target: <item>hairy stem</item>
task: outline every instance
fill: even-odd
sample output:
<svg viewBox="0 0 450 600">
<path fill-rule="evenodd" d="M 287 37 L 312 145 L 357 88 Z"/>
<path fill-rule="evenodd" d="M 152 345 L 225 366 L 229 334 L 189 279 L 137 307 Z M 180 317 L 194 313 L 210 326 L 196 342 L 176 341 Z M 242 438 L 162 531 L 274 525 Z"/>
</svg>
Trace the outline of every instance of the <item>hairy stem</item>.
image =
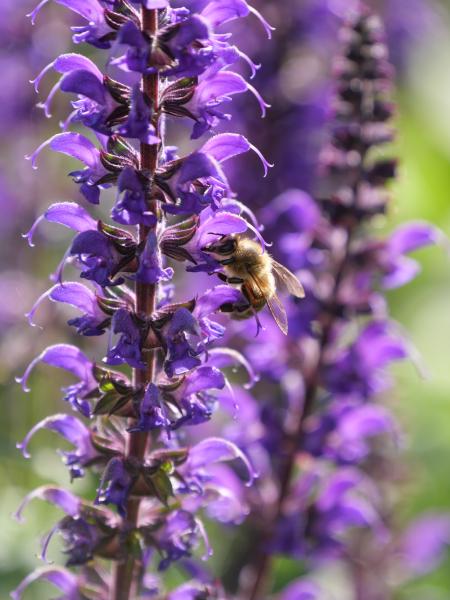
<svg viewBox="0 0 450 600">
<path fill-rule="evenodd" d="M 120 561 L 115 568 L 113 584 L 113 600 L 128 600 L 136 594 L 134 576 L 137 571 L 136 557 L 131 553 L 124 561 Z M 135 310 L 138 315 L 150 316 L 154 311 L 157 297 L 157 285 L 152 285 L 136 282 L 135 286 L 136 302 Z M 140 462 L 144 459 L 148 443 L 149 434 L 138 432 L 128 434 L 127 457 L 135 459 Z M 156 358 L 155 351 L 151 350 L 148 354 L 146 360 L 146 369 L 133 369 L 133 380 L 136 387 L 144 387 L 155 379 Z M 141 143 L 140 151 L 141 155 L 140 169 L 150 177 L 154 174 L 158 163 L 158 146 Z M 156 113 L 158 107 L 159 87 L 159 80 L 158 73 L 144 75 L 142 83 L 143 91 Z M 152 38 L 156 33 L 158 26 L 158 11 L 142 8 L 142 30 Z M 140 499 L 130 498 L 127 507 L 127 519 L 125 525 L 128 531 L 138 526 Z M 138 225 L 138 243 L 144 243 L 150 231 L 149 227 Z M 151 195 L 151 184 L 147 191 L 149 208 L 154 214 L 158 213 L 157 201 Z"/>
</svg>

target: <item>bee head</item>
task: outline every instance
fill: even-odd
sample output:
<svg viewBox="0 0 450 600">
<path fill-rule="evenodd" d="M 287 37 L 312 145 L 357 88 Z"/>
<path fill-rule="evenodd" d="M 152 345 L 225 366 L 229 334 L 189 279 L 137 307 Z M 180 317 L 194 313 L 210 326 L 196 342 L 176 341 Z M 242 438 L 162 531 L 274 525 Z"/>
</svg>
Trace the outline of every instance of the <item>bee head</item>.
<svg viewBox="0 0 450 600">
<path fill-rule="evenodd" d="M 235 253 L 237 246 L 237 241 L 234 236 L 228 235 L 221 235 L 220 239 L 201 248 L 202 251 L 207 253 L 219 255 L 221 257 L 231 256 Z"/>
</svg>

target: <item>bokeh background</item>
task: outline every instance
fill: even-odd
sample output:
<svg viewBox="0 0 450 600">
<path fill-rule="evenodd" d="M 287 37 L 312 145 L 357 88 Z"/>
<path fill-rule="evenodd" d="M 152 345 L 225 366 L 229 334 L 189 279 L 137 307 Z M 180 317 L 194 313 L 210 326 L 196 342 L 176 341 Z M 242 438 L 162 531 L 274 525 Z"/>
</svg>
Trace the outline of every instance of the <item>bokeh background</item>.
<svg viewBox="0 0 450 600">
<path fill-rule="evenodd" d="M 31 393 L 25 395 L 13 380 L 45 345 L 70 340 L 64 308 L 44 303 L 35 317 L 41 328 L 30 329 L 24 317 L 38 295 L 49 287 L 48 273 L 54 270 L 70 237 L 68 230 L 44 224 L 36 236 L 36 248 L 30 249 L 21 236 L 46 206 L 55 201 L 76 200 L 77 191 L 66 174 L 74 165 L 63 157 L 42 153 L 37 172 L 22 157 L 55 132 L 67 108 L 67 98 L 55 99 L 52 120 L 45 119 L 29 81 L 59 53 L 68 52 L 70 15 L 61 7 L 49 3 L 33 28 L 25 15 L 35 4 L 28 0 L 2 0 L 0 8 L 0 242 L 1 246 L 0 303 L 0 415 L 0 598 L 5 598 L 25 574 L 38 565 L 39 539 L 53 524 L 57 510 L 37 501 L 25 513 L 26 521 L 20 525 L 10 517 L 27 491 L 44 483 L 67 485 L 67 473 L 56 453 L 57 439 L 45 431 L 31 445 L 32 459 L 24 460 L 15 445 L 35 423 L 49 414 L 63 410 L 59 389 L 67 380 L 54 370 L 38 369 L 33 376 Z M 278 29 L 271 43 L 248 31 L 240 33 L 249 53 L 264 62 L 254 82 L 273 106 L 267 120 L 249 130 L 249 135 L 277 164 L 263 184 L 259 184 L 259 167 L 251 161 L 239 163 L 231 177 L 242 201 L 261 208 L 273 195 L 293 186 L 314 190 L 314 170 L 318 151 L 327 134 L 327 99 L 330 89 L 329 75 L 336 43 L 337 24 L 352 0 L 263 0 L 258 7 Z M 397 139 L 391 152 L 400 158 L 399 178 L 391 187 L 393 199 L 389 216 L 377 225 L 388 231 L 403 220 L 429 220 L 450 236 L 450 2 L 425 0 L 374 0 L 372 4 L 386 20 L 392 57 L 397 69 Z M 444 246 L 421 251 L 422 274 L 410 285 L 388 295 L 392 313 L 417 349 L 419 369 L 410 363 L 395 368 L 397 387 L 387 400 L 401 424 L 402 476 L 394 499 L 401 523 L 423 512 L 450 512 L 450 276 L 449 249 Z M 399 587 L 396 599 L 443 600 L 450 598 L 450 552 L 435 571 Z M 332 599 L 352 600 L 336 573 L 322 575 Z M 254 118 L 255 106 L 249 98 L 239 104 L 236 129 L 245 130 L 245 121 Z M 25 598 L 46 599 L 53 596 L 48 587 L 38 586 Z M 75 492 L 92 494 L 94 482 L 88 479 L 74 483 Z M 278 581 L 291 577 L 292 565 L 279 563 Z M 56 79 L 51 75 L 43 84 L 44 96 Z M 58 545 L 49 554 L 56 559 Z"/>
</svg>

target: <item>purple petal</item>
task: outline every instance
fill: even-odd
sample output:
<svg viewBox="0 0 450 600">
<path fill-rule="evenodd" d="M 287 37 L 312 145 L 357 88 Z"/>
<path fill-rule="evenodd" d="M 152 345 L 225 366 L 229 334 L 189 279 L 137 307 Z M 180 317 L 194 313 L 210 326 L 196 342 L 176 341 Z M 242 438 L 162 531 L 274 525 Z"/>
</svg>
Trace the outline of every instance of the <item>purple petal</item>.
<svg viewBox="0 0 450 600">
<path fill-rule="evenodd" d="M 65 344 L 56 344 L 47 348 L 30 363 L 22 377 L 16 379 L 17 382 L 21 384 L 24 391 L 31 391 L 27 386 L 27 381 L 32 370 L 40 361 L 50 365 L 67 370 L 83 381 L 89 381 L 92 377 L 92 368 L 93 364 L 84 353 L 74 346 Z"/>
<path fill-rule="evenodd" d="M 396 254 L 403 254 L 411 252 L 423 247 L 437 243 L 442 234 L 436 228 L 429 224 L 420 222 L 414 222 L 402 225 L 395 230 L 391 236 L 388 242 L 389 249 Z"/>
<path fill-rule="evenodd" d="M 42 149 L 48 146 L 53 150 L 75 158 L 79 160 L 89 167 L 93 169 L 98 166 L 99 158 L 99 151 L 89 139 L 80 134 L 72 132 L 66 132 L 55 135 L 44 142 L 32 153 L 24 158 L 31 160 L 33 168 L 36 169 L 36 159 Z"/>
<path fill-rule="evenodd" d="M 279 600 L 318 600 L 320 591 L 318 587 L 315 583 L 306 580 L 300 579 L 288 585 L 283 591 L 279 597 Z"/>
<path fill-rule="evenodd" d="M 200 469 L 212 463 L 227 461 L 239 458 L 243 463 L 246 469 L 248 478 L 247 485 L 251 485 L 257 476 L 249 461 L 242 451 L 233 443 L 220 438 L 207 438 L 190 449 L 187 463 L 190 468 L 194 470 Z"/>
<path fill-rule="evenodd" d="M 56 71 L 62 74 L 69 73 L 76 70 L 83 70 L 88 71 L 95 75 L 101 83 L 103 80 L 103 75 L 99 68 L 95 64 L 95 63 L 85 56 L 75 53 L 69 53 L 61 55 L 56 59 L 45 67 L 34 80 L 31 81 L 34 85 L 36 93 L 39 89 L 40 82 L 46 73 L 53 68 Z"/>
<path fill-rule="evenodd" d="M 48 581 L 64 592 L 64 598 L 67 600 L 80 600 L 81 597 L 78 591 L 78 581 L 76 575 L 67 570 L 60 567 L 44 567 L 35 570 L 23 579 L 17 588 L 11 593 L 11 597 L 14 600 L 21 600 L 23 593 L 28 586 L 34 582 L 40 580 Z"/>
<path fill-rule="evenodd" d="M 442 559 L 446 546 L 450 545 L 450 514 L 428 514 L 421 517 L 410 526 L 404 535 L 402 543 L 402 555 L 407 567 L 417 574 L 424 574 L 433 570 L 437 567 Z"/>
<path fill-rule="evenodd" d="M 82 451 L 89 447 L 90 449 L 90 430 L 77 418 L 73 416 L 64 414 L 58 414 L 46 418 L 35 425 L 28 433 L 22 442 L 15 445 L 21 451 L 25 458 L 30 458 L 27 448 L 30 441 L 36 432 L 42 429 L 47 429 L 56 432 Z"/>
<path fill-rule="evenodd" d="M 97 221 L 93 219 L 85 209 L 73 202 L 53 203 L 34 223 L 31 228 L 23 237 L 27 239 L 29 245 L 33 248 L 33 236 L 36 229 L 40 222 L 44 219 L 48 221 L 60 224 L 79 232 L 93 229 L 97 229 Z"/>
<path fill-rule="evenodd" d="M 57 284 L 42 294 L 34 304 L 30 312 L 26 315 L 29 321 L 30 325 L 34 326 L 33 319 L 35 312 L 46 297 L 52 301 L 66 303 L 79 309 L 85 314 L 92 316 L 96 316 L 97 314 L 101 314 L 101 310 L 99 309 L 96 296 L 94 292 L 82 284 L 77 282 L 66 282 Z"/>
<path fill-rule="evenodd" d="M 268 162 L 257 148 L 254 146 L 242 135 L 234 133 L 224 133 L 211 137 L 203 146 L 200 151 L 211 156 L 220 163 L 240 154 L 252 150 L 257 154 L 263 164 L 265 177 L 268 174 L 268 167 L 274 166 Z"/>
<path fill-rule="evenodd" d="M 418 262 L 406 256 L 399 255 L 391 265 L 389 273 L 382 278 L 382 284 L 385 289 L 395 289 L 404 285 L 405 285 L 414 279 L 420 272 L 421 268 Z"/>
<path fill-rule="evenodd" d="M 203 366 L 194 370 L 186 379 L 183 388 L 183 395 L 187 396 L 207 390 L 212 389 L 222 389 L 225 385 L 225 380 L 224 376 L 219 369 L 211 366 Z"/>
<path fill-rule="evenodd" d="M 218 285 L 212 289 L 208 290 L 197 299 L 194 314 L 199 319 L 205 317 L 217 311 L 225 303 L 229 302 L 234 303 L 243 297 L 240 290 L 227 285 Z"/>
<path fill-rule="evenodd" d="M 259 379 L 258 375 L 255 372 L 251 365 L 241 353 L 233 349 L 224 347 L 216 347 L 208 350 L 208 364 L 221 368 L 232 367 L 236 370 L 236 365 L 242 366 L 248 374 L 249 380 L 244 386 L 247 389 L 253 386 Z"/>
<path fill-rule="evenodd" d="M 80 499 L 71 493 L 64 489 L 50 486 L 42 486 L 28 493 L 20 505 L 14 516 L 18 521 L 23 521 L 22 513 L 27 506 L 33 499 L 37 498 L 51 503 L 63 510 L 66 514 L 74 517 L 78 515 L 80 511 L 81 505 Z"/>
<path fill-rule="evenodd" d="M 68 74 L 61 80 L 60 87 L 61 91 L 68 93 L 75 93 L 86 97 L 101 105 L 106 105 L 106 91 L 102 81 L 99 81 L 98 77 L 90 71 L 84 70 L 75 70 Z"/>
<path fill-rule="evenodd" d="M 102 23 L 104 19 L 104 10 L 100 3 L 96 0 L 55 0 L 55 2 L 79 14 L 89 22 L 96 23 Z M 26 16 L 31 17 L 32 24 L 34 24 L 37 15 L 41 9 L 50 0 L 42 0 L 34 10 Z"/>
</svg>

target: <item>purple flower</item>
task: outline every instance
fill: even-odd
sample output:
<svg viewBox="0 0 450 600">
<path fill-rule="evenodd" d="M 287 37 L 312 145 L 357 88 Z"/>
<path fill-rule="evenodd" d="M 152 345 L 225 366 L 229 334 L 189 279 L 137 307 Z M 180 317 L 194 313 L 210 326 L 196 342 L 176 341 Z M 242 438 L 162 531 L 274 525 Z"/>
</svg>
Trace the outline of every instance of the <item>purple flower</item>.
<svg viewBox="0 0 450 600">
<path fill-rule="evenodd" d="M 44 142 L 31 154 L 26 156 L 27 160 L 31 160 L 33 168 L 37 170 L 36 160 L 38 155 L 42 149 L 48 146 L 55 151 L 65 154 L 83 162 L 87 166 L 83 170 L 71 172 L 71 174 L 76 182 L 81 184 L 80 190 L 87 200 L 94 204 L 99 204 L 100 186 L 100 181 L 107 173 L 107 171 L 100 161 L 101 153 L 90 140 L 81 134 L 70 132 L 66 132 L 55 135 Z"/>
<path fill-rule="evenodd" d="M 434 513 L 421 516 L 409 526 L 403 537 L 400 551 L 402 559 L 406 567 L 415 574 L 422 575 L 435 569 L 442 559 L 446 548 L 450 545 L 450 515 Z"/>
<path fill-rule="evenodd" d="M 33 321 L 34 315 L 43 300 L 47 298 L 54 302 L 63 302 L 75 307 L 82 311 L 84 315 L 69 320 L 68 324 L 75 327 L 78 333 L 82 335 L 91 336 L 102 335 L 104 332 L 109 320 L 98 304 L 98 298 L 96 294 L 88 288 L 82 284 L 77 282 L 63 282 L 65 283 L 55 285 L 40 296 L 33 306 L 30 312 L 26 315 L 31 325 L 34 325 Z"/>
<path fill-rule="evenodd" d="M 28 586 L 36 581 L 43 580 L 53 584 L 63 592 L 63 596 L 55 600 L 81 600 L 82 598 L 79 588 L 79 578 L 69 571 L 60 567 L 43 567 L 37 569 L 24 578 L 19 585 L 11 594 L 12 600 L 21 600 L 23 593 Z"/>
<path fill-rule="evenodd" d="M 126 504 L 130 490 L 133 484 L 133 479 L 127 470 L 126 466 L 121 458 L 115 457 L 110 460 L 104 471 L 100 485 L 98 489 L 95 504 L 114 504 L 117 508 L 121 516 L 126 516 Z"/>
<path fill-rule="evenodd" d="M 169 267 L 163 269 L 161 265 L 161 258 L 158 241 L 155 233 L 152 231 L 148 234 L 145 246 L 141 253 L 138 255 L 139 265 L 135 276 L 136 280 L 148 284 L 154 284 L 160 281 L 167 281 L 171 279 L 173 275 L 173 269 Z"/>
<path fill-rule="evenodd" d="M 155 225 L 156 221 L 156 217 L 149 209 L 146 194 L 146 183 L 138 173 L 130 167 L 125 167 L 121 172 L 117 181 L 118 195 L 116 202 L 112 210 L 111 215 L 116 222 L 127 225 L 131 225 L 142 224 L 151 227 Z"/>
<path fill-rule="evenodd" d="M 50 205 L 43 215 L 38 217 L 31 228 L 23 237 L 26 238 L 30 247 L 34 247 L 33 239 L 34 233 L 37 227 L 44 219 L 50 222 L 57 223 L 79 232 L 88 231 L 97 227 L 97 222 L 89 214 L 86 210 L 77 204 L 72 202 L 63 202 Z"/>
<path fill-rule="evenodd" d="M 113 334 L 119 334 L 119 337 L 115 345 L 109 348 L 106 359 L 106 363 L 110 365 L 117 365 L 125 363 L 138 369 L 144 369 L 145 365 L 142 355 L 142 347 L 144 331 L 141 325 L 136 317 L 126 309 L 120 309 L 113 315 L 111 326 Z"/>
<path fill-rule="evenodd" d="M 79 382 L 62 389 L 65 393 L 65 398 L 71 405 L 74 409 L 80 411 L 84 416 L 89 416 L 90 412 L 90 408 L 89 401 L 86 399 L 92 391 L 98 387 L 93 375 L 93 368 L 94 364 L 80 350 L 74 346 L 65 344 L 57 344 L 47 348 L 29 364 L 23 376 L 16 379 L 22 386 L 24 391 L 28 392 L 27 382 L 31 372 L 36 365 L 41 362 L 69 371 L 79 379 Z"/>
<path fill-rule="evenodd" d="M 126 138 L 133 138 L 150 145 L 158 144 L 160 141 L 156 134 L 156 130 L 151 123 L 152 117 L 152 108 L 146 104 L 144 95 L 137 84 L 132 88 L 130 111 L 126 121 L 123 125 L 118 128 L 118 133 Z"/>
<path fill-rule="evenodd" d="M 265 115 L 265 109 L 269 106 L 261 97 L 255 88 L 251 85 L 240 75 L 231 71 L 222 70 L 217 72 L 213 68 L 211 72 L 207 72 L 201 76 L 192 98 L 187 104 L 185 108 L 189 111 L 191 117 L 195 119 L 195 123 L 193 128 L 192 139 L 197 139 L 209 130 L 213 129 L 218 126 L 220 120 L 228 120 L 232 117 L 217 108 L 223 103 L 231 100 L 232 95 L 249 91 L 254 94 L 259 103 L 263 118 Z"/>
<path fill-rule="evenodd" d="M 119 285 L 123 282 L 123 278 L 115 278 L 122 266 L 124 267 L 134 258 L 135 248 L 130 239 L 126 240 L 129 248 L 118 246 L 113 240 L 102 232 L 95 230 L 88 230 L 82 232 L 75 237 L 70 247 L 69 254 L 76 257 L 82 269 L 81 277 L 95 282 L 100 286 L 105 287 Z"/>
<path fill-rule="evenodd" d="M 75 447 L 73 451 L 59 451 L 65 464 L 70 468 L 71 478 L 80 477 L 84 475 L 83 467 L 90 464 L 97 456 L 91 441 L 91 431 L 78 419 L 70 415 L 60 414 L 45 418 L 35 425 L 28 433 L 22 442 L 16 445 L 27 459 L 30 455 L 27 449 L 30 441 L 36 432 L 42 429 L 48 429 L 54 431 L 59 434 L 68 441 Z"/>
<path fill-rule="evenodd" d="M 158 533 L 158 547 L 163 556 L 158 567 L 161 571 L 166 570 L 172 562 L 179 560 L 184 557 L 191 555 L 193 549 L 197 546 L 200 537 L 203 533 L 200 522 L 193 517 L 189 512 L 182 510 L 176 510 L 169 515 L 163 527 Z"/>
<path fill-rule="evenodd" d="M 54 0 L 59 4 L 78 14 L 88 22 L 87 25 L 71 27 L 74 32 L 73 39 L 74 43 L 78 44 L 84 42 L 94 45 L 95 47 L 104 49 L 110 47 L 110 42 L 107 36 L 111 31 L 105 22 L 104 15 L 104 9 L 98 0 Z M 37 15 L 41 9 L 50 0 L 42 0 L 35 9 L 27 16 L 31 17 L 33 25 Z"/>
<path fill-rule="evenodd" d="M 166 333 L 167 349 L 167 355 L 164 364 L 164 370 L 169 378 L 183 374 L 197 367 L 202 363 L 198 356 L 202 351 L 198 347 L 198 340 L 200 333 L 198 322 L 187 308 L 179 308 L 174 314 L 171 320 Z"/>
<path fill-rule="evenodd" d="M 165 204 L 164 209 L 168 212 L 178 214 L 187 214 L 198 213 L 209 205 L 220 190 L 220 198 L 230 192 L 228 181 L 222 167 L 222 163 L 237 155 L 253 150 L 262 160 L 265 175 L 270 165 L 256 147 L 254 146 L 242 135 L 223 133 L 211 138 L 197 151 L 180 160 L 177 168 L 170 178 L 170 192 L 169 199 L 176 204 Z M 199 193 L 196 188 L 197 181 L 204 189 L 204 193 Z"/>
<path fill-rule="evenodd" d="M 64 489 L 50 486 L 41 486 L 28 494 L 21 503 L 19 507 L 14 515 L 17 520 L 22 521 L 23 519 L 22 514 L 24 510 L 33 499 L 39 499 L 44 500 L 53 504 L 62 510 L 68 515 L 74 517 L 78 516 L 80 513 L 82 504 L 79 498 Z"/>
<path fill-rule="evenodd" d="M 138 407 L 138 413 L 139 415 L 137 423 L 128 429 L 129 432 L 146 431 L 150 431 L 157 428 L 166 428 L 170 426 L 170 421 L 167 415 L 167 411 L 163 406 L 159 391 L 156 385 L 150 383 L 147 387 Z"/>
</svg>

